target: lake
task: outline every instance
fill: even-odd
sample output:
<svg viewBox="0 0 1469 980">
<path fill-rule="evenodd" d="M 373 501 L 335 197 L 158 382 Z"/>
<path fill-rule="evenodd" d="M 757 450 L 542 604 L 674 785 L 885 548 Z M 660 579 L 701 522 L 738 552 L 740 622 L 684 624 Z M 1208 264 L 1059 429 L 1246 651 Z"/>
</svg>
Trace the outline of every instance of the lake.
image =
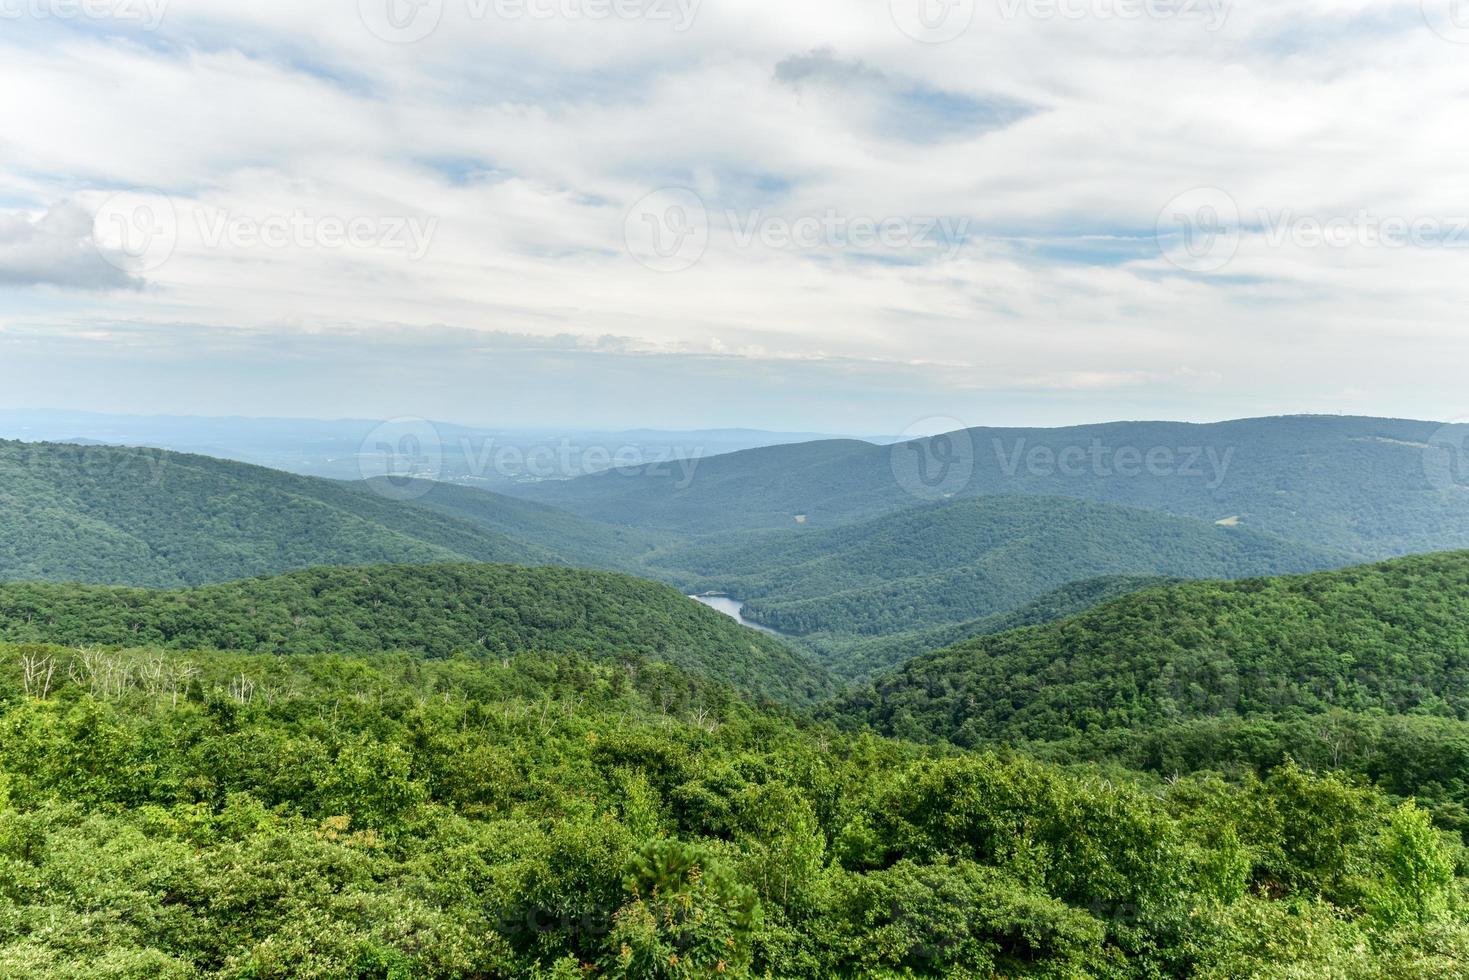
<svg viewBox="0 0 1469 980">
<path fill-rule="evenodd" d="M 748 627 L 768 634 L 777 636 L 781 635 L 777 631 L 757 623 L 745 619 L 742 614 L 744 603 L 738 600 L 725 596 L 689 596 L 694 600 L 734 619 L 741 624 Z"/>
</svg>

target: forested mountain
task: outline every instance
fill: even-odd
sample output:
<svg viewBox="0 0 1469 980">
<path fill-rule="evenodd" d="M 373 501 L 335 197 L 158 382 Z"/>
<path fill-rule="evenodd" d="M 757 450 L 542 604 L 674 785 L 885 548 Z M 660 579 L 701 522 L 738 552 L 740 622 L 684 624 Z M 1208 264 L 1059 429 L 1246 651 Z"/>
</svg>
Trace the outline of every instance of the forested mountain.
<svg viewBox="0 0 1469 980">
<path fill-rule="evenodd" d="M 1469 552 L 1411 557 L 1377 565 L 1304 576 L 1230 582 L 1191 582 L 1135 593 L 1060 622 L 984 638 L 920 657 L 845 700 L 842 711 L 895 735 L 973 745 L 998 740 L 1048 741 L 1211 718 L 1278 719 L 1323 716 L 1335 709 L 1469 721 Z"/>
<path fill-rule="evenodd" d="M 1063 619 L 1124 595 L 1176 583 L 1165 576 L 1100 576 L 1070 583 L 1014 609 L 964 622 L 872 637 L 856 638 L 839 634 L 817 634 L 799 639 L 799 645 L 811 651 L 836 675 L 850 679 L 865 679 L 923 654 L 953 646 L 968 640 L 1030 626 L 1041 625 Z"/>
<path fill-rule="evenodd" d="M 893 479 L 879 464 L 885 465 L 887 450 L 858 440 L 828 440 L 756 449 L 698 459 L 691 472 L 667 465 L 615 470 L 566 481 L 545 481 L 508 491 L 600 521 L 699 534 L 733 530 L 795 527 L 798 516 L 826 525 L 908 504 L 882 492 Z"/>
<path fill-rule="evenodd" d="M 846 523 L 948 496 L 1017 495 L 1070 497 L 1163 511 L 1213 522 L 1223 521 L 1319 547 L 1375 558 L 1469 546 L 1469 480 L 1431 445 L 1440 423 L 1370 418 L 1298 416 L 1198 425 L 1178 423 L 1118 423 L 1057 429 L 982 428 L 888 448 L 857 442 L 825 442 L 745 452 L 702 460 L 692 476 L 666 468 L 634 473 L 621 472 L 525 487 L 516 491 L 601 521 L 695 532 L 794 528 L 798 517 L 809 527 Z"/>
<path fill-rule="evenodd" d="M 458 658 L 198 655 L 0 646 L 0 975 L 10 977 L 335 979 L 345 977 L 615 978 L 1128 977 L 1457 977 L 1469 959 L 1469 936 L 1462 919 L 1464 848 L 1417 807 L 1345 778 L 1283 765 L 1264 778 L 1181 777 L 1168 784 L 987 754 L 950 754 L 804 724 L 739 702 L 722 689 L 662 664 L 591 662 L 571 657 Z"/>
<path fill-rule="evenodd" d="M 1009 611 L 1075 580 L 1112 575 L 1231 578 L 1313 570 L 1351 564 L 1344 554 L 1308 548 L 1248 530 L 1147 511 L 1062 498 L 994 497 L 954 501 L 905 510 L 866 522 L 829 529 L 739 536 L 727 535 L 659 552 L 654 565 L 679 572 L 700 590 L 725 591 L 746 601 L 744 616 L 785 633 L 811 636 L 828 650 L 841 642 L 960 623 Z"/>
<path fill-rule="evenodd" d="M 540 503 L 449 483 L 379 478 L 342 485 L 358 493 L 378 497 L 407 499 L 413 507 L 471 523 L 519 541 L 532 542 L 572 565 L 647 573 L 642 559 L 656 547 L 680 540 L 676 535 L 626 526 L 601 524 Z"/>
<path fill-rule="evenodd" d="M 149 449 L 0 442 L 0 579 L 62 581 L 166 587 L 212 583 L 318 565 L 475 561 L 535 564 L 613 564 L 607 553 L 616 548 L 620 533 L 520 500 L 448 487 L 436 488 L 425 507 L 371 491 L 366 485 L 307 478 L 238 463 Z"/>
<path fill-rule="evenodd" d="M 285 654 L 408 651 L 441 658 L 459 651 L 494 658 L 529 651 L 581 654 L 606 659 L 636 655 L 680 665 L 758 696 L 794 702 L 808 701 L 831 690 L 823 671 L 774 639 L 743 627 L 665 586 L 617 574 L 566 569 L 483 565 L 434 565 L 312 569 L 274 577 L 174 591 L 153 591 L 115 587 L 13 583 L 0 586 L 0 640 L 190 650 L 208 649 Z"/>
</svg>

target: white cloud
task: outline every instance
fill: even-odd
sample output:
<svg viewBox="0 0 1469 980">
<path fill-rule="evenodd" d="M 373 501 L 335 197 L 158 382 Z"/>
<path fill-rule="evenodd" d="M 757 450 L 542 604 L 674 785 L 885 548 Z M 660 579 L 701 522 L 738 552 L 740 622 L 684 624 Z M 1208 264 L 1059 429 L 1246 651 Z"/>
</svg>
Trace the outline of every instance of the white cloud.
<svg viewBox="0 0 1469 980">
<path fill-rule="evenodd" d="M 38 215 L 22 213 L 0 214 L 0 287 L 49 286 L 88 291 L 136 288 L 139 282 L 126 273 L 117 257 L 109 261 L 93 238 L 93 215 L 77 204 L 60 204 Z"/>
<path fill-rule="evenodd" d="M 1282 246 L 1250 227 L 1262 211 L 1329 218 L 1361 212 L 1450 222 L 1469 213 L 1459 162 L 1469 150 L 1461 77 L 1469 47 L 1450 44 L 1425 26 L 1416 1 L 1296 0 L 1231 8 L 1221 30 L 1186 21 L 1003 15 L 1009 4 L 982 5 L 970 31 L 946 45 L 918 45 L 895 27 L 885 1 L 698 3 L 687 31 L 656 19 L 476 18 L 479 2 L 446 0 L 439 29 L 417 44 L 389 45 L 365 28 L 352 2 L 322 10 L 286 0 L 242 4 L 198 0 L 171 4 L 158 32 L 91 32 L 24 23 L 0 40 L 0 103 L 0 230 L 0 284 L 14 295 L 37 284 L 96 290 L 137 281 L 87 254 L 87 214 L 37 217 L 54 201 L 94 201 L 121 187 L 168 193 L 178 208 L 178 243 L 166 261 L 143 272 L 150 289 L 88 295 L 27 324 L 64 333 L 94 319 L 233 330 L 412 330 L 441 325 L 551 337 L 621 337 L 640 350 L 839 362 L 946 365 L 928 377 L 954 393 L 1015 385 L 1137 392 L 1188 371 L 1277 407 L 1352 390 L 1350 409 L 1388 412 L 1408 403 L 1459 416 L 1466 249 Z M 740 243 L 740 224 L 832 216 L 843 221 L 961 219 L 972 229 L 958 255 L 849 246 L 786 248 Z M 1169 199 L 1200 185 L 1224 189 L 1247 222 L 1234 260 L 1208 275 L 1188 276 L 1161 258 L 1149 236 Z M 642 268 L 623 246 L 625 211 L 651 191 L 670 184 L 695 189 L 709 209 L 709 246 L 696 266 L 671 276 Z M 217 232 L 221 221 L 259 229 L 285 221 L 357 223 L 380 233 L 339 248 L 293 234 L 273 245 Z M 433 229 L 422 251 L 381 247 L 394 220 Z"/>
</svg>

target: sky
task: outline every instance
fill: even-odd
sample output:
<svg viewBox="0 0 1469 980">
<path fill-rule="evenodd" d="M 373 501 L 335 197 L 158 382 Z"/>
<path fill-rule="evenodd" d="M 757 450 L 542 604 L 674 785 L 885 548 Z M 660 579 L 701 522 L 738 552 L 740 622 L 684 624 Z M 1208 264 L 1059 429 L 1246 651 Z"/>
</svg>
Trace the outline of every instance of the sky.
<svg viewBox="0 0 1469 980">
<path fill-rule="evenodd" d="M 1469 0 L 252 0 L 0 0 L 0 407 L 171 414 L 440 419 L 490 425 L 764 429 L 880 433 L 1145 418 L 1199 420 L 1306 412 L 1465 419 L 1469 292 Z"/>
</svg>

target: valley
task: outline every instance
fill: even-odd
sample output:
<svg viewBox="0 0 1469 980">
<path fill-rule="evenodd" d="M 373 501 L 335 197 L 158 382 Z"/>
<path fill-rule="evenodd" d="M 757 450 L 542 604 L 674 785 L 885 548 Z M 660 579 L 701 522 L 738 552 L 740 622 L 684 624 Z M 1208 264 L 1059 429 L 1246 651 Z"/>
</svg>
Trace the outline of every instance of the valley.
<svg viewBox="0 0 1469 980">
<path fill-rule="evenodd" d="M 1408 468 L 1401 444 L 1351 434 L 1420 427 L 1383 420 L 1239 422 L 1229 477 L 1211 489 L 1117 475 L 1057 483 L 1056 472 L 924 500 L 895 468 L 875 477 L 871 444 L 823 441 L 715 456 L 675 495 L 637 473 L 515 487 L 514 495 L 414 479 L 331 481 L 157 449 L 0 442 L 0 972 L 150 976 L 826 977 L 917 976 L 1191 977 L 1359 975 L 1452 976 L 1469 958 L 1469 788 L 1469 549 L 1469 503 Z M 1284 462 L 1271 492 L 1257 460 L 1293 458 L 1321 429 L 1308 481 Z M 1035 445 L 1061 445 L 1077 434 L 1028 432 Z M 1321 507 L 1263 506 L 1277 492 Z"/>
<path fill-rule="evenodd" d="M 777 631 L 745 618 L 743 614 L 746 605 L 742 601 L 725 596 L 704 594 L 691 596 L 694 600 L 731 618 L 741 625 L 773 635 L 781 636 Z"/>
</svg>

